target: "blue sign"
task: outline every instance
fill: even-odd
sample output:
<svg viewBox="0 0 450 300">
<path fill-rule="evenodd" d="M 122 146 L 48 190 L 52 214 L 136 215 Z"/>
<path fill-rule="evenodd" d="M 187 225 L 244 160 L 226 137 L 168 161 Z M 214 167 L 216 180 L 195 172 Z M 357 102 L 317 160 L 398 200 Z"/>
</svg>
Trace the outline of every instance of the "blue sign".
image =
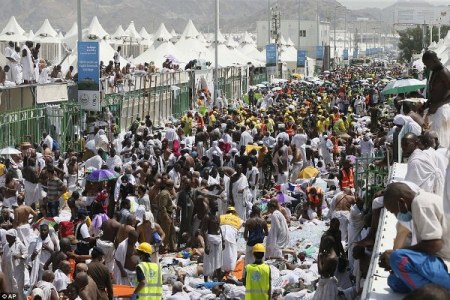
<svg viewBox="0 0 450 300">
<path fill-rule="evenodd" d="M 297 50 L 297 67 L 305 67 L 306 55 L 307 51 L 305 50 Z"/>
<path fill-rule="evenodd" d="M 316 46 L 316 59 L 319 60 L 323 60 L 324 52 L 324 47 L 322 46 Z"/>
<path fill-rule="evenodd" d="M 358 49 L 355 49 L 353 52 L 353 57 L 354 59 L 358 58 Z"/>
<path fill-rule="evenodd" d="M 343 58 L 344 60 L 348 60 L 349 58 L 349 50 L 348 49 L 344 49 L 343 52 Z"/>
<path fill-rule="evenodd" d="M 277 45 L 275 44 L 270 44 L 266 45 L 266 65 L 269 66 L 276 66 L 277 64 Z"/>
<path fill-rule="evenodd" d="M 99 57 L 99 42 L 78 42 L 78 99 L 82 109 L 87 110 L 96 111 L 100 111 L 100 80 Z"/>
</svg>

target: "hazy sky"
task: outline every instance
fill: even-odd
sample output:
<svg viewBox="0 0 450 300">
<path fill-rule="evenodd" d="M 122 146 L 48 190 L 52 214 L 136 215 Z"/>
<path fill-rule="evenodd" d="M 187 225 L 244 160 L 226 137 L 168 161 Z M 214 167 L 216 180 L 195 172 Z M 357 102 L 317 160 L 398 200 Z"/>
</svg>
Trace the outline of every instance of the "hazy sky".
<svg viewBox="0 0 450 300">
<path fill-rule="evenodd" d="M 350 9 L 368 8 L 372 7 L 383 8 L 393 4 L 398 1 L 396 0 L 336 0 L 339 2 L 344 5 Z M 428 1 L 423 1 L 426 2 L 436 5 L 446 5 L 450 4 L 450 0 L 426 0 Z M 401 0 L 404 1 L 408 1 L 406 0 Z"/>
</svg>

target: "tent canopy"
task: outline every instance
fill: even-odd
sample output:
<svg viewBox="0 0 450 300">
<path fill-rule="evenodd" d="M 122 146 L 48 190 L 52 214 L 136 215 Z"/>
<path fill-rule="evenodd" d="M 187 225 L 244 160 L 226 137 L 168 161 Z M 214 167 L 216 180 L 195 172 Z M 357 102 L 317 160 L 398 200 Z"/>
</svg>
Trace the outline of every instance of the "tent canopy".
<svg viewBox="0 0 450 300">
<path fill-rule="evenodd" d="M 168 31 L 164 23 L 161 23 L 159 27 L 155 33 L 154 35 L 154 39 L 156 40 L 165 41 L 169 41 L 172 37 L 172 36 Z"/>
<path fill-rule="evenodd" d="M 0 41 L 25 42 L 28 38 L 25 35 L 25 31 L 18 23 L 14 16 L 12 16 L 9 20 L 7 24 L 0 34 Z"/>
<path fill-rule="evenodd" d="M 200 34 L 193 23 L 192 20 L 189 20 L 181 36 L 181 38 L 197 38 Z"/>
</svg>

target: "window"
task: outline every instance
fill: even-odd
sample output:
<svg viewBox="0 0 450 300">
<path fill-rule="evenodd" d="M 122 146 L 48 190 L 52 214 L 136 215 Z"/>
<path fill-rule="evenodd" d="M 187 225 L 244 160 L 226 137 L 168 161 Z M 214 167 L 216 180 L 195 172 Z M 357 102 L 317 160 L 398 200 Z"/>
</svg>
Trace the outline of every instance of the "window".
<svg viewBox="0 0 450 300">
<path fill-rule="evenodd" d="M 299 36 L 302 37 L 306 37 L 306 30 L 299 30 Z"/>
</svg>

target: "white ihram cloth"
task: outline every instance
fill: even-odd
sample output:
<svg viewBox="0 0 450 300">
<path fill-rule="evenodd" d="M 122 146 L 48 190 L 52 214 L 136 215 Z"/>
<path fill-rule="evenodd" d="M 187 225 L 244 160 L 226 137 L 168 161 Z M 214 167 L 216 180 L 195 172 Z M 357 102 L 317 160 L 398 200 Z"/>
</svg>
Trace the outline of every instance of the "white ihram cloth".
<svg viewBox="0 0 450 300">
<path fill-rule="evenodd" d="M 22 224 L 16 228 L 17 234 L 17 238 L 28 248 L 30 244 L 30 239 L 33 240 L 37 239 L 36 238 L 30 225 L 31 224 Z M 31 252 L 30 255 L 32 254 Z"/>
<path fill-rule="evenodd" d="M 115 252 L 114 256 L 115 260 L 119 261 L 122 265 L 128 275 L 127 277 L 122 277 L 121 274 L 120 269 L 116 263 L 113 270 L 114 276 L 116 282 L 114 283 L 121 285 L 125 285 L 132 286 L 133 284 L 133 278 L 129 278 L 136 272 L 133 270 L 127 270 L 124 265 L 125 265 L 127 249 L 128 247 L 128 238 L 127 238 L 119 244 Z M 138 243 L 136 243 L 136 248 L 138 245 Z"/>
<path fill-rule="evenodd" d="M 314 295 L 313 300 L 336 299 L 338 294 L 337 280 L 334 276 L 329 278 L 321 278 L 318 283 L 317 288 L 317 289 Z"/>
<path fill-rule="evenodd" d="M 282 257 L 282 249 L 289 245 L 289 231 L 287 223 L 285 218 L 281 212 L 275 209 L 271 216 L 271 227 L 268 235 L 266 241 L 266 257 Z"/>
<path fill-rule="evenodd" d="M 25 260 L 28 256 L 26 247 L 19 241 L 21 240 L 16 239 L 16 242 L 10 247 L 8 243 L 4 246 L 1 264 L 2 271 L 5 275 L 6 290 L 3 292 L 18 293 L 19 295 L 18 299 L 24 299 L 23 295 L 23 291 L 25 278 Z M 23 259 L 16 259 L 12 257 L 17 255 Z"/>
<path fill-rule="evenodd" d="M 413 182 L 418 185 L 421 189 L 431 193 L 437 193 L 438 195 L 442 195 L 444 181 L 443 174 L 439 170 L 434 161 L 432 157 L 427 153 L 417 148 L 411 155 L 408 160 L 407 167 L 407 172 L 405 177 L 405 181 Z M 440 194 L 438 193 L 440 190 Z"/>
<path fill-rule="evenodd" d="M 223 251 L 223 260 L 222 271 L 232 271 L 235 269 L 237 260 L 237 237 L 238 231 L 234 226 L 224 224 L 220 226 L 225 243 L 225 247 Z"/>
<path fill-rule="evenodd" d="M 251 194 L 249 190 L 248 180 L 242 173 L 241 176 L 237 181 L 232 184 L 232 193 L 236 211 L 239 217 L 245 222 L 247 218 L 247 211 L 251 205 Z M 243 193 L 239 193 L 242 189 Z"/>
<path fill-rule="evenodd" d="M 44 239 L 46 240 L 42 240 L 41 236 L 37 237 L 36 241 L 31 244 L 29 249 L 30 257 L 35 252 L 37 252 L 37 255 L 32 263 L 32 269 L 30 277 L 30 285 L 32 286 L 38 282 L 41 278 L 43 271 L 43 265 L 47 262 L 51 255 L 49 251 L 43 249 L 43 244 L 47 244 L 50 249 L 55 250 L 55 246 L 51 238 L 50 234 Z"/>
<path fill-rule="evenodd" d="M 43 292 L 44 295 L 42 299 L 48 300 L 51 299 L 51 291 L 52 289 L 56 291 L 56 289 L 53 283 L 48 282 L 44 281 L 39 281 L 37 285 L 37 288 L 40 288 Z"/>
<path fill-rule="evenodd" d="M 348 254 L 349 266 L 353 267 L 354 257 L 353 259 L 352 251 L 354 247 L 354 243 L 361 240 L 361 231 L 364 226 L 364 212 L 361 208 L 361 211 L 355 203 L 350 210 L 350 215 L 348 227 Z"/>
<path fill-rule="evenodd" d="M 440 172 L 441 173 L 437 175 L 440 177 L 445 178 L 447 168 L 449 161 L 449 159 L 439 151 L 439 152 L 434 149 L 431 147 L 423 151 L 430 155 L 433 159 Z M 442 196 L 443 194 L 443 185 L 445 184 L 442 184 L 442 191 L 436 191 L 437 194 Z"/>
<path fill-rule="evenodd" d="M 69 283 L 70 284 L 71 283 L 69 277 L 59 269 L 57 269 L 54 274 L 55 278 L 53 282 L 57 292 L 60 292 L 66 290 Z"/>
<path fill-rule="evenodd" d="M 349 211 L 345 211 L 341 210 L 339 211 L 333 211 L 332 215 L 332 218 L 336 218 L 338 219 L 340 223 L 341 239 L 343 241 L 347 243 L 348 235 L 348 229 L 350 213 Z"/>
<path fill-rule="evenodd" d="M 31 52 L 28 46 L 24 45 L 23 44 L 22 50 L 26 50 L 27 54 L 25 57 L 21 57 L 21 63 L 23 70 L 23 79 L 29 81 L 33 80 L 36 78 L 35 77 Z M 53 146 L 49 145 L 47 145 L 51 148 Z"/>
<path fill-rule="evenodd" d="M 115 263 L 114 258 L 115 254 L 115 250 L 114 243 L 109 241 L 98 239 L 96 243 L 97 246 L 103 250 L 104 254 L 105 266 L 112 272 L 114 269 Z"/>
<path fill-rule="evenodd" d="M 34 203 L 38 202 L 41 196 L 41 190 L 38 183 L 32 183 L 26 180 L 24 180 L 24 186 L 25 196 L 24 201 L 26 205 L 30 206 Z"/>
<path fill-rule="evenodd" d="M 450 148 L 450 104 L 445 104 L 438 108 L 436 113 L 428 115 L 428 117 L 430 124 L 431 130 L 435 131 L 438 135 L 439 143 L 442 147 Z"/>
<path fill-rule="evenodd" d="M 212 276 L 215 270 L 220 269 L 223 263 L 222 250 L 222 238 L 221 234 L 217 235 L 208 234 L 206 243 L 207 243 L 209 250 L 209 254 L 204 253 L 204 276 Z"/>
</svg>

